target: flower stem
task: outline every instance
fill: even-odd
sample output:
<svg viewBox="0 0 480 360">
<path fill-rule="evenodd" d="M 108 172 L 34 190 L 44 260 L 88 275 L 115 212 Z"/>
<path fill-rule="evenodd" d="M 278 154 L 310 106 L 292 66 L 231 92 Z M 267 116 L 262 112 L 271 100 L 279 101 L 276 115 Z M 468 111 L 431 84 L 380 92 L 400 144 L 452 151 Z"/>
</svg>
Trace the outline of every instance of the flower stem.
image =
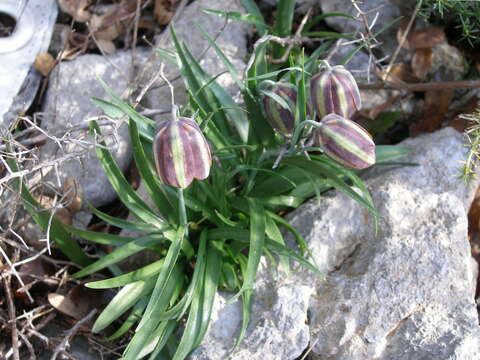
<svg viewBox="0 0 480 360">
<path fill-rule="evenodd" d="M 179 216 L 180 226 L 184 226 L 187 227 L 187 219 L 185 203 L 183 191 L 183 189 L 179 188 L 178 191 L 179 211 Z"/>
</svg>

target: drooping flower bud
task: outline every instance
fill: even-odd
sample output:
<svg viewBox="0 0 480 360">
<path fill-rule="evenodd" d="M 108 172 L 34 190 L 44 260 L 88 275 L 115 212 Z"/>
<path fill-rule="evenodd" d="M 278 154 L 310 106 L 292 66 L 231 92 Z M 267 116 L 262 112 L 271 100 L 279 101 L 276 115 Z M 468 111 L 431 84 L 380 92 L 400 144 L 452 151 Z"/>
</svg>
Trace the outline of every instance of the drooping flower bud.
<svg viewBox="0 0 480 360">
<path fill-rule="evenodd" d="M 156 167 L 159 176 L 163 183 L 179 188 L 187 188 L 194 179 L 203 180 L 209 176 L 212 160 L 209 146 L 197 123 L 190 118 L 180 117 L 173 120 L 161 124 L 155 137 L 153 144 L 153 149 Z"/>
<path fill-rule="evenodd" d="M 276 83 L 273 85 L 269 86 L 266 90 L 275 95 L 283 102 L 283 106 L 281 103 L 270 96 L 263 94 L 262 99 L 266 116 L 271 126 L 277 131 L 283 135 L 287 136 L 292 134 L 295 126 L 295 113 L 297 98 L 297 93 L 296 89 L 284 83 Z M 284 106 L 288 104 L 288 107 Z"/>
<path fill-rule="evenodd" d="M 320 126 L 315 133 L 315 138 L 316 142 L 324 151 L 326 155 L 345 167 L 358 170 L 367 168 L 371 166 L 375 163 L 375 145 L 371 137 L 366 130 L 356 123 L 350 120 L 344 118 L 336 114 L 329 114 L 321 120 Z"/>
<path fill-rule="evenodd" d="M 342 66 L 338 66 L 323 68 L 319 73 L 312 77 L 310 84 L 310 92 L 312 105 L 316 110 L 318 118 L 322 118 L 329 114 L 334 113 L 349 119 L 361 106 L 361 99 L 359 90 L 356 82 L 351 73 Z"/>
</svg>

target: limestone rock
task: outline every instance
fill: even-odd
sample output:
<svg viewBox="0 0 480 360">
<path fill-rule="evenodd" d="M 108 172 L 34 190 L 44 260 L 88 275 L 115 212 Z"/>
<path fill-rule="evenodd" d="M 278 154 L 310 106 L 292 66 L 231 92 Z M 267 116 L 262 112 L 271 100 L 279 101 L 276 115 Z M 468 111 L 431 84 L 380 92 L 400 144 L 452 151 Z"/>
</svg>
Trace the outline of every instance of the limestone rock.
<svg viewBox="0 0 480 360">
<path fill-rule="evenodd" d="M 233 355 L 232 359 L 296 359 L 309 345 L 314 345 L 309 359 L 476 359 L 480 354 L 480 329 L 476 307 L 473 297 L 476 269 L 472 264 L 467 233 L 467 210 L 478 182 L 466 188 L 456 177 L 459 162 L 464 156 L 463 137 L 451 128 L 405 141 L 403 145 L 411 147 L 413 153 L 405 160 L 418 163 L 416 167 L 377 168 L 366 174 L 366 181 L 381 216 L 376 233 L 371 215 L 348 197 L 334 192 L 323 198 L 320 204 L 314 199 L 289 215 L 290 222 L 300 230 L 307 240 L 319 269 L 328 276 L 326 281 L 303 270 L 279 279 L 264 259 L 256 281 L 250 325 L 244 341 Z M 212 323 L 203 342 L 190 358 L 197 360 L 222 359 L 237 333 L 241 319 L 241 307 L 237 304 L 225 306 L 226 294 L 217 296 Z M 305 333 L 307 319 L 310 334 Z"/>
<path fill-rule="evenodd" d="M 297 284 L 293 278 L 278 282 L 274 273 L 275 271 L 266 260 L 262 259 L 255 286 L 252 307 L 251 323 L 247 329 L 247 333 L 243 341 L 231 356 L 231 360 L 297 359 L 308 345 L 310 340 L 310 336 L 307 321 L 307 312 L 313 288 L 302 284 Z M 239 301 L 227 306 L 226 303 L 231 294 L 219 293 L 216 298 L 213 313 L 212 322 L 202 344 L 190 356 L 190 360 L 217 360 L 224 359 L 233 346 L 242 321 L 242 309 Z"/>
<path fill-rule="evenodd" d="M 63 62 L 55 69 L 51 75 L 44 105 L 44 114 L 42 120 L 42 127 L 47 133 L 59 136 L 72 126 L 86 124 L 87 119 L 103 114 L 102 110 L 91 102 L 92 97 L 107 99 L 106 94 L 97 78 L 101 78 L 116 94 L 121 95 L 126 89 L 134 73 L 131 52 L 120 52 L 116 55 L 106 57 L 98 55 L 83 55 L 69 62 Z M 62 182 L 72 175 L 81 185 L 85 198 L 95 206 L 105 205 L 115 199 L 116 195 L 105 174 L 98 160 L 94 149 L 90 149 L 78 160 L 72 159 L 62 163 L 58 168 L 59 175 Z M 102 135 L 108 135 L 107 144 L 122 170 L 126 169 L 131 160 L 131 152 L 128 129 L 124 123 L 117 130 L 112 126 L 102 126 Z M 60 157 L 66 153 L 84 150 L 84 144 L 71 142 L 64 146 L 62 151 L 54 141 L 48 141 L 40 148 L 40 160 L 47 161 Z M 56 183 L 56 176 L 52 171 L 47 179 Z M 92 143 L 91 137 L 87 136 L 83 139 Z M 85 134 L 89 130 L 82 130 Z"/>
<path fill-rule="evenodd" d="M 367 14 L 369 24 L 371 25 L 378 11 L 379 15 L 372 30 L 374 34 L 402 15 L 406 15 L 411 14 L 412 7 L 415 7 L 416 1 L 410 0 L 371 0 L 367 1 L 358 1 L 356 2 L 361 10 Z M 341 13 L 351 15 L 357 18 L 358 12 L 351 0 L 338 0 L 334 1 L 328 0 L 317 0 L 323 13 Z M 365 33 L 364 25 L 361 18 L 353 19 L 342 17 L 328 17 L 325 20 L 329 26 L 338 31 L 343 33 L 360 31 Z M 376 38 L 383 43 L 378 48 L 383 55 L 392 55 L 397 47 L 396 32 L 398 28 L 398 23 L 389 28 Z"/>
<path fill-rule="evenodd" d="M 472 267 L 467 231 L 468 226 L 466 213 L 472 200 L 474 185 L 469 189 L 456 177 L 459 161 L 463 155 L 463 137 L 450 127 L 440 131 L 403 142 L 414 150 L 408 161 L 419 163 L 419 167 L 406 167 L 372 171 L 366 181 L 381 216 L 377 234 L 368 215 L 361 207 L 345 196 L 338 194 L 323 200 L 321 208 L 314 202 L 309 203 L 294 213 L 290 221 L 301 230 L 311 247 L 314 257 L 322 270 L 328 273 L 328 280 L 323 282 L 304 277 L 304 281 L 315 286 L 317 296 L 311 300 L 309 324 L 312 338 L 314 359 L 355 359 L 359 358 L 378 359 L 473 359 L 480 356 L 478 315 L 473 297 L 472 283 L 476 271 Z"/>
</svg>

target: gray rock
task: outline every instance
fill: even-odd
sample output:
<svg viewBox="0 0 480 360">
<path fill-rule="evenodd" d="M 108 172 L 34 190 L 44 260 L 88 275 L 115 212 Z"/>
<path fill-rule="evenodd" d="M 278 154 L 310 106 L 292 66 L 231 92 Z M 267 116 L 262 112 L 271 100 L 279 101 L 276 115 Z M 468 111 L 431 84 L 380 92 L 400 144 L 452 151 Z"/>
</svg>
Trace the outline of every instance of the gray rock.
<svg viewBox="0 0 480 360">
<path fill-rule="evenodd" d="M 333 47 L 329 55 L 330 59 L 329 61 L 332 66 L 344 64 L 345 68 L 351 72 L 357 81 L 366 82 L 364 83 L 372 82 L 378 79 L 375 73 L 373 63 L 369 60 L 369 55 L 361 50 L 357 51 L 357 46 L 348 43 L 344 40 L 340 38 Z M 349 59 L 345 65 L 344 62 Z"/>
<path fill-rule="evenodd" d="M 467 64 L 463 55 L 459 49 L 450 45 L 446 42 L 439 44 L 432 48 L 433 56 L 433 60 L 432 67 L 430 68 L 428 73 L 432 80 L 437 81 L 457 81 L 463 79 L 463 76 L 467 69 Z"/>
<path fill-rule="evenodd" d="M 215 42 L 231 61 L 238 71 L 242 73 L 246 63 L 247 51 L 247 36 L 251 28 L 248 24 L 231 21 L 224 30 L 225 19 L 201 12 L 203 8 L 225 11 L 244 12 L 243 7 L 239 1 L 231 0 L 219 2 L 214 0 L 197 0 L 184 9 L 175 23 L 175 29 L 179 39 L 185 42 L 192 54 L 197 58 L 201 57 L 200 64 L 210 75 L 215 75 L 225 70 L 223 63 L 212 48 L 203 53 L 210 45 L 197 26 L 201 25 L 211 37 L 216 38 Z M 145 99 L 146 106 L 155 109 L 169 107 L 171 102 L 169 87 L 164 86 L 148 93 Z M 182 78 L 173 82 L 175 89 L 175 100 L 177 104 L 184 104 L 186 100 L 185 87 Z M 218 83 L 232 94 L 239 92 L 230 74 L 225 74 L 218 78 Z M 156 40 L 156 46 L 160 48 L 173 49 L 169 32 L 164 32 Z M 162 59 L 157 57 L 149 65 L 146 78 L 151 79 L 153 75 L 157 73 Z M 165 73 L 169 79 L 175 78 L 179 73 L 177 69 L 166 62 Z M 170 118 L 169 114 L 155 118 L 159 121 Z M 159 83 L 164 83 L 160 79 Z"/>
<path fill-rule="evenodd" d="M 368 1 L 358 1 L 356 2 L 361 10 L 367 14 L 369 24 L 372 24 L 377 12 L 380 13 L 372 30 L 374 34 L 402 15 L 409 15 L 417 2 L 413 0 L 370 0 Z M 339 32 L 365 32 L 364 25 L 361 18 L 353 19 L 342 17 L 328 17 L 325 20 L 328 25 Z M 320 6 L 323 13 L 339 13 L 348 14 L 357 17 L 358 13 L 351 0 L 318 0 Z M 397 46 L 396 33 L 398 27 L 398 23 L 389 28 L 376 38 L 383 43 L 378 48 L 383 55 L 392 55 Z"/>
<path fill-rule="evenodd" d="M 42 120 L 42 127 L 46 132 L 60 137 L 69 128 L 86 123 L 87 119 L 101 115 L 102 111 L 91 102 L 91 97 L 107 98 L 98 78 L 106 82 L 116 94 L 121 95 L 127 88 L 134 74 L 131 52 L 120 52 L 115 55 L 106 57 L 98 55 L 83 55 L 70 62 L 62 62 L 51 75 L 44 105 L 44 114 Z M 61 182 L 72 176 L 79 182 L 83 190 L 85 198 L 95 206 L 100 206 L 111 202 L 116 196 L 115 192 L 108 180 L 98 160 L 94 149 L 90 149 L 85 153 L 85 144 L 71 142 L 64 146 L 65 153 L 84 152 L 80 160 L 74 159 L 62 163 L 58 170 Z M 116 129 L 112 126 L 102 126 L 102 133 L 107 136 L 107 144 L 122 170 L 126 169 L 131 160 L 131 151 L 127 126 L 123 124 Z M 54 141 L 48 141 L 40 149 L 41 161 L 47 161 L 65 155 Z M 56 183 L 56 176 L 52 171 L 47 179 Z M 88 136 L 84 130 L 85 140 L 92 143 L 92 139 Z"/>
<path fill-rule="evenodd" d="M 381 216 L 377 233 L 374 228 L 372 218 L 366 210 L 342 194 L 332 193 L 319 203 L 315 199 L 296 210 L 288 220 L 302 232 L 310 246 L 314 260 L 321 271 L 329 276 L 323 280 L 303 270 L 279 279 L 263 260 L 257 279 L 250 324 L 245 340 L 233 355 L 232 359 L 296 359 L 311 344 L 313 348 L 309 359 L 475 359 L 480 355 L 480 330 L 474 298 L 476 266 L 472 266 L 467 230 L 467 211 L 478 181 L 468 189 L 456 177 L 459 162 L 464 156 L 463 137 L 451 128 L 403 142 L 413 150 L 407 161 L 419 163 L 417 167 L 378 168 L 367 173 L 366 181 Z M 239 304 L 225 305 L 226 294 L 217 296 L 212 323 L 202 344 L 192 355 L 192 359 L 223 359 L 237 332 L 242 317 Z M 305 332 L 307 315 L 310 334 Z"/>
<path fill-rule="evenodd" d="M 472 359 L 480 357 L 478 315 L 472 293 L 472 282 L 476 270 L 471 266 L 471 257 L 467 234 L 467 210 L 472 200 L 474 187 L 465 187 L 456 177 L 459 161 L 463 156 L 463 138 L 450 127 L 403 143 L 415 150 L 408 160 L 419 163 L 420 167 L 404 167 L 386 171 L 376 170 L 370 173 L 367 183 L 381 216 L 377 235 L 367 212 L 350 199 L 338 194 L 324 200 L 320 208 L 315 202 L 308 203 L 293 214 L 290 222 L 301 230 L 309 243 L 314 257 L 322 270 L 329 274 L 327 282 L 317 281 L 304 277 L 304 281 L 315 286 L 317 296 L 311 299 L 309 324 L 312 338 L 314 359 L 355 359 L 359 358 L 378 359 Z"/>
<path fill-rule="evenodd" d="M 256 280 L 253 299 L 251 321 L 243 341 L 231 356 L 231 360 L 284 359 L 297 359 L 308 345 L 310 340 L 310 336 L 307 321 L 307 312 L 313 287 L 299 284 L 292 278 L 279 282 L 271 265 L 263 258 Z M 190 356 L 190 360 L 214 360 L 225 359 L 233 346 L 242 320 L 242 309 L 239 301 L 226 306 L 227 299 L 232 296 L 221 292 L 216 298 L 213 311 L 212 322 L 202 344 Z"/>
</svg>

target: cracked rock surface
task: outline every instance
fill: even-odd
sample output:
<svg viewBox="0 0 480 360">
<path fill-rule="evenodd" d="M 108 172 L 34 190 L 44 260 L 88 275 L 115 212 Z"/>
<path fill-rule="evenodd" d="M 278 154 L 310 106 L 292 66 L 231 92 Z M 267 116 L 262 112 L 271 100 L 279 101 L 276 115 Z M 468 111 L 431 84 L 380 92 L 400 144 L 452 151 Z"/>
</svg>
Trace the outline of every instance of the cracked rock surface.
<svg viewBox="0 0 480 360">
<path fill-rule="evenodd" d="M 416 162 L 420 166 L 378 168 L 367 173 L 365 178 L 381 216 L 377 232 L 367 211 L 346 196 L 333 192 L 319 202 L 314 199 L 292 213 L 288 218 L 305 236 L 318 266 L 327 276 L 327 280 L 321 280 L 303 270 L 282 278 L 273 274 L 272 267 L 263 262 L 257 280 L 250 325 L 244 342 L 234 354 L 232 359 L 296 359 L 311 345 L 310 359 L 333 359 L 337 360 L 364 359 L 450 359 L 467 360 L 480 358 L 480 328 L 474 299 L 476 264 L 472 261 L 467 233 L 467 214 L 477 182 L 468 189 L 456 178 L 459 162 L 464 156 L 463 137 L 450 127 L 403 142 L 413 150 L 405 161 Z M 223 359 L 237 332 L 241 318 L 241 309 L 238 303 L 225 306 L 226 295 L 217 296 L 213 321 L 202 345 L 192 354 L 191 359 Z"/>
</svg>

